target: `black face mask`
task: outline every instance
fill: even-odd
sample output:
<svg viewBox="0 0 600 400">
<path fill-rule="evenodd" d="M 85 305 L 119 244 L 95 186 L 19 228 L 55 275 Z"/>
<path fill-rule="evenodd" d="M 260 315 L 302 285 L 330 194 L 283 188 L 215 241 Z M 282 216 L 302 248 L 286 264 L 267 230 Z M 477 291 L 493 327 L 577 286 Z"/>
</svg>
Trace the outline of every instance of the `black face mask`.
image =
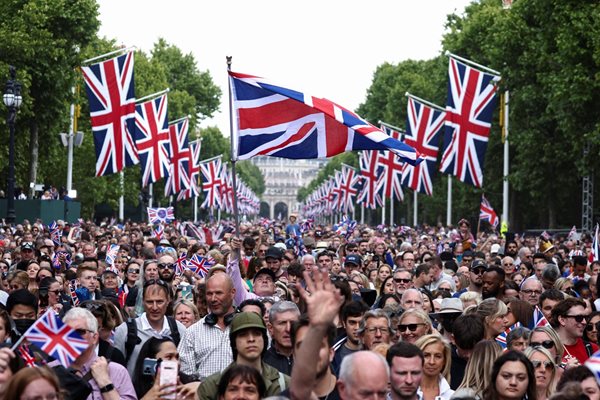
<svg viewBox="0 0 600 400">
<path fill-rule="evenodd" d="M 23 335 L 33 324 L 36 320 L 37 319 L 14 319 L 13 321 L 15 326 L 15 330 L 17 331 L 19 335 Z"/>
</svg>

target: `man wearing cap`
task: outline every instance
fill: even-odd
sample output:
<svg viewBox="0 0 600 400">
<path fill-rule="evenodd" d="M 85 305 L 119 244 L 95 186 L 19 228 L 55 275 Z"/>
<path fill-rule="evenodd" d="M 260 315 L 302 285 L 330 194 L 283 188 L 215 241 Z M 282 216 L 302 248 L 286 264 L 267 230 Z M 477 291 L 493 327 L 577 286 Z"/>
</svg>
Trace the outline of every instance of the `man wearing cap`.
<svg viewBox="0 0 600 400">
<path fill-rule="evenodd" d="M 472 262 L 470 267 L 469 276 L 469 280 L 470 282 L 468 288 L 461 289 L 452 296 L 458 298 L 463 293 L 469 291 L 477 292 L 478 293 L 482 293 L 483 282 L 483 278 L 484 274 L 487 270 L 487 265 L 484 261 L 477 259 Z"/>
<path fill-rule="evenodd" d="M 282 267 L 283 252 L 279 247 L 272 246 L 267 249 L 265 256 L 265 260 L 267 265 L 267 268 L 271 269 L 274 273 L 277 279 L 282 277 L 287 278 L 287 273 L 281 269 L 281 265 Z"/>
<path fill-rule="evenodd" d="M 360 272 L 362 264 L 362 260 L 361 257 L 356 254 L 350 254 L 348 255 L 347 255 L 344 261 L 344 267 L 347 273 L 350 274 L 353 270 L 357 270 Z"/>
<path fill-rule="evenodd" d="M 33 242 L 27 241 L 21 243 L 21 261 L 26 261 L 28 262 L 34 259 L 35 255 L 35 248 Z"/>
<path fill-rule="evenodd" d="M 501 248 L 501 247 L 499 244 L 495 243 L 493 245 L 492 243 L 490 250 L 490 254 L 492 258 L 498 256 Z"/>
<path fill-rule="evenodd" d="M 262 318 L 254 312 L 244 312 L 236 314 L 232 321 L 230 329 L 229 339 L 234 361 L 224 371 L 215 373 L 202 382 L 198 388 L 197 395 L 200 400 L 217 399 L 217 387 L 222 375 L 230 368 L 234 365 L 244 365 L 252 367 L 260 372 L 266 385 L 266 396 L 272 396 L 276 395 L 288 387 L 290 378 L 264 362 L 263 357 L 266 351 L 268 342 L 267 331 Z"/>
<path fill-rule="evenodd" d="M 298 237 L 302 235 L 300 228 L 300 227 L 296 222 L 297 218 L 296 214 L 292 213 L 289 217 L 289 225 L 288 223 L 285 229 L 286 236 L 287 238 L 294 237 Z"/>
</svg>

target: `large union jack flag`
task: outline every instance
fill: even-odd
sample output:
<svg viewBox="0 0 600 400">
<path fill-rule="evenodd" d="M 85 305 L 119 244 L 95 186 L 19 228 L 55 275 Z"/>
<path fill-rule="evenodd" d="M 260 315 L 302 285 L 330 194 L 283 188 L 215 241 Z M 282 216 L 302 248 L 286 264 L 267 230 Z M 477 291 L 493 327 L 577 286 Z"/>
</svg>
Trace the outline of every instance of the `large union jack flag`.
<svg viewBox="0 0 600 400">
<path fill-rule="evenodd" d="M 363 185 L 359 195 L 358 202 L 362 203 L 368 208 L 374 209 L 383 205 L 381 194 L 377 186 L 377 182 L 381 174 L 380 166 L 378 165 L 377 160 L 378 156 L 376 151 L 362 151 L 360 154 L 359 159 L 361 175 Z"/>
<path fill-rule="evenodd" d="M 132 51 L 125 54 L 103 62 L 81 68 L 85 81 L 89 104 L 91 121 L 96 153 L 96 176 L 103 176 L 119 172 L 127 166 L 135 165 L 139 162 L 137 150 L 134 143 L 135 128 L 134 56 Z"/>
<path fill-rule="evenodd" d="M 197 139 L 196 141 L 189 143 L 188 160 L 188 173 L 190 185 L 189 188 L 182 190 L 179 194 L 177 199 L 180 200 L 188 199 L 194 197 L 198 197 L 200 191 L 198 183 L 200 168 L 200 161 L 201 141 Z"/>
<path fill-rule="evenodd" d="M 461 181 L 478 187 L 482 187 L 484 161 L 491 124 L 492 115 L 495 105 L 497 87 L 494 82 L 498 77 L 475 69 L 450 57 L 449 70 L 448 101 L 446 108 L 446 116 L 443 153 L 440 168 L 443 173 L 454 175 Z"/>
<path fill-rule="evenodd" d="M 420 158 L 417 152 L 411 147 L 386 135 L 380 130 L 350 111 L 329 100 L 312 96 L 269 83 L 264 79 L 258 77 L 229 71 L 237 128 L 236 151 L 234 155 L 237 159 L 246 159 L 261 155 L 295 159 L 326 158 L 345 152 L 356 150 L 392 150 L 407 162 L 418 163 Z"/>
<path fill-rule="evenodd" d="M 81 353 L 87 349 L 90 344 L 84 339 L 72 328 L 65 324 L 56 314 L 53 309 L 49 309 L 24 333 L 24 337 L 32 344 L 38 347 L 44 352 L 58 360 L 63 366 L 68 367 Z"/>
<path fill-rule="evenodd" d="M 169 174 L 165 186 L 165 196 L 175 195 L 181 191 L 190 187 L 190 179 L 188 175 L 189 151 L 188 134 L 189 122 L 187 117 L 179 121 L 170 125 L 169 126 L 170 150 L 171 150 L 170 159 L 170 165 Z"/>
<path fill-rule="evenodd" d="M 487 199 L 482 194 L 480 209 L 480 214 L 479 219 L 487 221 L 491 225 L 495 228 L 497 228 L 499 221 L 498 217 L 496 213 Z"/>
<path fill-rule="evenodd" d="M 158 180 L 167 176 L 169 171 L 169 156 L 170 152 L 169 147 L 168 107 L 167 95 L 165 94 L 152 100 L 136 105 L 136 132 L 135 141 L 142 167 L 142 183 L 143 187 Z"/>
<path fill-rule="evenodd" d="M 203 208 L 221 207 L 221 194 L 222 176 L 221 172 L 222 166 L 221 157 L 219 157 L 209 161 L 205 161 L 200 164 L 200 170 L 202 174 L 202 188 L 205 194 L 205 198 L 201 206 Z"/>
<path fill-rule="evenodd" d="M 423 104 L 409 96 L 407 108 L 407 131 L 404 139 L 406 143 L 414 147 L 424 157 L 425 161 L 416 166 L 405 164 L 405 168 L 402 176 L 402 184 L 418 192 L 431 196 L 433 192 L 432 185 L 432 181 L 435 171 L 435 167 L 437 160 L 441 132 L 444 125 L 446 113 Z"/>
<path fill-rule="evenodd" d="M 405 165 L 396 154 L 390 151 L 379 151 L 377 159 L 378 164 L 382 169 L 382 173 L 377 183 L 379 189 L 384 197 L 393 199 L 402 200 L 404 198 L 401 186 L 402 180 L 402 175 Z M 381 126 L 382 130 L 391 137 L 397 140 L 401 140 L 402 133 L 383 125 Z"/>
</svg>

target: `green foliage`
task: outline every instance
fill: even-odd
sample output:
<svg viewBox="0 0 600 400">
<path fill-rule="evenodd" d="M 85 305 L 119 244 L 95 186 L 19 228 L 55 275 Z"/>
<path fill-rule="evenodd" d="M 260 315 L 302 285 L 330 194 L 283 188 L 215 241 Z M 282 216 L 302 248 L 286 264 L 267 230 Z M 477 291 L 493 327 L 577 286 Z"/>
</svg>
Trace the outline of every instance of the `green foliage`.
<svg viewBox="0 0 600 400">
<path fill-rule="evenodd" d="M 264 192 L 265 186 L 264 178 L 260 170 L 257 166 L 253 164 L 249 161 L 237 161 L 236 164 L 236 174 L 257 196 L 261 196 Z"/>
</svg>

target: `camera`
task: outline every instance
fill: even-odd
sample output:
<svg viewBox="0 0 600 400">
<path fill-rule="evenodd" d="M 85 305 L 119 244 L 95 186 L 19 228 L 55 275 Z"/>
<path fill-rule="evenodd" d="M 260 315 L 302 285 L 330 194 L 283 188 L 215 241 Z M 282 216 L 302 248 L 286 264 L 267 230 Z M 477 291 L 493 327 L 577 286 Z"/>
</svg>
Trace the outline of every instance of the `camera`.
<svg viewBox="0 0 600 400">
<path fill-rule="evenodd" d="M 156 376 L 157 361 L 156 359 L 146 358 L 145 358 L 143 362 L 143 369 L 142 371 L 143 375 L 150 376 Z"/>
</svg>

